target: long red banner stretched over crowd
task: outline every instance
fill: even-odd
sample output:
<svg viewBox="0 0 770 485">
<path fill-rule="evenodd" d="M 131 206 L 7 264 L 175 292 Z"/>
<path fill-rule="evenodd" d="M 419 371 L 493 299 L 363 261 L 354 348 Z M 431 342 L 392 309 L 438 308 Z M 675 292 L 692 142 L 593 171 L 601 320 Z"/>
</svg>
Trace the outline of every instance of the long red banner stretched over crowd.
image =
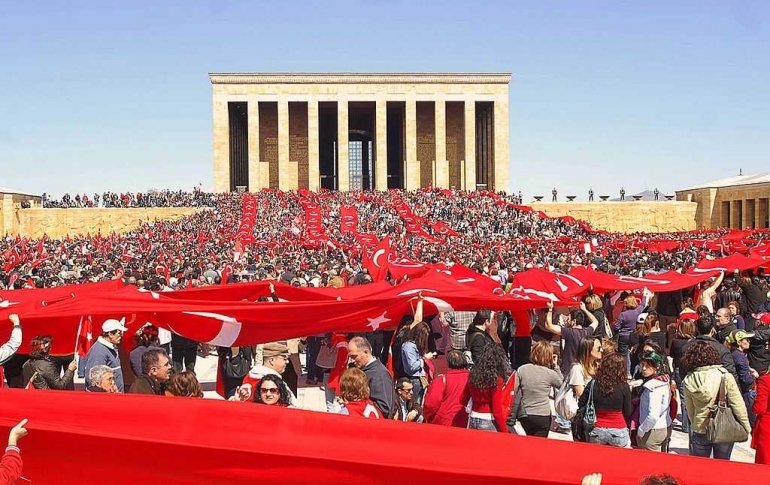
<svg viewBox="0 0 770 485">
<path fill-rule="evenodd" d="M 399 196 L 393 196 L 392 205 L 404 222 L 407 231 L 429 241 L 430 242 L 441 243 L 442 241 L 428 234 L 423 228 L 418 217 L 414 214 L 411 208 Z"/>
<path fill-rule="evenodd" d="M 319 483 L 392 484 L 396 476 L 406 483 L 479 484 L 578 485 L 586 474 L 601 472 L 604 484 L 638 484 L 644 476 L 667 473 L 684 484 L 721 485 L 726 482 L 753 484 L 770 483 L 770 467 L 709 459 L 643 451 L 388 420 L 373 420 L 332 414 L 216 400 L 64 391 L 34 392 L 4 389 L 0 393 L 0 433 L 6 435 L 10 427 L 27 417 L 29 435 L 19 442 L 24 462 L 23 483 L 68 485 L 85 483 L 117 485 L 143 483 L 184 484 Z M 405 452 L 405 446 L 410 446 L 418 452 Z"/>
<path fill-rule="evenodd" d="M 29 307 L 20 313 L 27 335 L 50 335 L 54 337 L 53 353 L 69 353 L 73 347 L 81 317 L 88 316 L 98 325 L 107 318 L 126 318 L 130 333 L 149 322 L 194 340 L 223 346 L 248 345 L 328 332 L 362 332 L 397 326 L 404 315 L 411 314 L 411 304 L 420 293 L 426 298 L 426 314 L 442 311 L 464 310 L 473 311 L 484 306 L 494 310 L 523 310 L 545 306 L 545 299 L 534 297 L 527 298 L 483 291 L 450 275 L 435 271 L 395 286 L 386 283 L 340 288 L 296 288 L 275 282 L 276 294 L 284 301 L 265 303 L 254 301 L 260 296 L 269 296 L 269 281 L 160 293 L 141 291 L 132 286 L 116 291 L 78 295 L 45 307 Z M 40 290 L 15 290 L 20 293 L 34 293 Z M 20 351 L 25 353 L 27 341 Z"/>
<path fill-rule="evenodd" d="M 300 201 L 305 213 L 305 234 L 308 240 L 314 243 L 328 241 L 329 239 L 325 232 L 321 215 L 321 209 L 317 203 L 306 199 L 301 199 Z"/>
</svg>

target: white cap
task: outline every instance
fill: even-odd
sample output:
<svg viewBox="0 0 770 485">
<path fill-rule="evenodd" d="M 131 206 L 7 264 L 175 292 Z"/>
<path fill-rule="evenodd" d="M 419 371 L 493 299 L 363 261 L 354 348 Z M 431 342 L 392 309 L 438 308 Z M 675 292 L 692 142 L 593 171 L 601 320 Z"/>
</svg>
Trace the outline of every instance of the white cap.
<svg viewBox="0 0 770 485">
<path fill-rule="evenodd" d="M 637 322 L 639 324 L 644 324 L 645 321 L 648 315 L 648 313 L 641 313 L 638 315 Z"/>
<path fill-rule="evenodd" d="M 124 325 L 125 321 L 125 318 L 119 320 L 113 319 L 109 319 L 105 321 L 102 325 L 102 333 L 108 333 L 116 330 L 120 330 L 124 332 L 128 330 Z"/>
</svg>

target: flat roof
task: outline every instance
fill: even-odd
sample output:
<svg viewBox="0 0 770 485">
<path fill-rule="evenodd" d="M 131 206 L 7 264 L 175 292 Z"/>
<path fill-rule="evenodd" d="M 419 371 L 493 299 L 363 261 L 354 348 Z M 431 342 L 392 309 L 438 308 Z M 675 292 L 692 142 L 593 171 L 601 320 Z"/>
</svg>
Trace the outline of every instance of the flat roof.
<svg viewBox="0 0 770 485">
<path fill-rule="evenodd" d="M 709 188 L 718 188 L 734 186 L 746 185 L 764 183 L 770 183 L 770 173 L 761 173 L 763 174 L 747 175 L 739 175 L 718 180 L 698 185 L 684 189 L 677 190 L 677 192 Z"/>
<path fill-rule="evenodd" d="M 415 84 L 509 84 L 513 73 L 356 73 L 344 72 L 342 73 L 209 73 L 209 77 L 212 84 L 398 84 L 402 83 Z"/>
<path fill-rule="evenodd" d="M 6 187 L 0 187 L 0 194 L 12 194 L 25 195 L 33 197 L 40 197 L 40 195 L 31 193 L 26 191 L 18 190 Z"/>
</svg>

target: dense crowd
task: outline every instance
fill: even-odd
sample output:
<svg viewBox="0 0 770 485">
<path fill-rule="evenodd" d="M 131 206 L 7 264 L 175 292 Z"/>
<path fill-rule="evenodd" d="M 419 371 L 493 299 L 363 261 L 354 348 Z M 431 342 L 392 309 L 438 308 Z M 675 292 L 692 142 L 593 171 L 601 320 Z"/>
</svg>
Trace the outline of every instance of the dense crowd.
<svg viewBox="0 0 770 485">
<path fill-rule="evenodd" d="M 770 396 L 770 310 L 768 282 L 761 271 L 721 275 L 699 287 L 667 293 L 584 295 L 579 309 L 552 307 L 534 312 L 496 314 L 485 309 L 424 315 L 421 296 L 413 315 L 394 329 L 353 335 L 331 334 L 253 346 L 216 349 L 223 397 L 235 402 L 301 408 L 297 390 L 300 378 L 325 390 L 327 411 L 372 419 L 386 419 L 546 437 L 551 433 L 570 433 L 576 441 L 667 452 L 673 427 L 689 433 L 690 455 L 729 459 L 735 442 L 745 441 L 751 432 L 758 463 L 768 463 Z M 307 241 L 300 194 L 266 191 L 255 194 L 258 208 L 251 244 L 242 245 L 235 237 L 241 218 L 241 195 L 195 193 L 189 196 L 210 207 L 178 221 L 155 221 L 123 235 L 94 235 L 32 241 L 7 237 L 0 242 L 0 253 L 27 256 L 11 265 L 5 255 L 2 282 L 17 288 L 42 287 L 119 278 L 132 285 L 160 291 L 260 279 L 280 280 L 302 286 L 338 286 L 370 282 L 355 235 L 341 232 L 341 208 L 357 207 L 357 232 L 390 238 L 397 256 L 425 262 L 457 262 L 496 278 L 505 287 L 516 272 L 534 266 L 564 272 L 574 265 L 592 264 L 610 272 L 637 275 L 665 269 L 686 269 L 705 255 L 718 254 L 701 246 L 684 244 L 663 252 L 613 247 L 614 242 L 649 238 L 644 233 L 630 236 L 594 232 L 578 221 L 547 218 L 511 203 L 509 198 L 437 191 L 370 193 L 322 193 L 316 196 L 328 241 Z M 22 322 L 14 315 L 12 339 L 0 349 L 8 386 L 74 390 L 74 375 L 85 377 L 87 391 L 204 397 L 194 370 L 198 352 L 208 355 L 208 346 L 148 325 L 130 337 L 122 320 L 102 321 L 101 335 L 83 359 L 50 355 L 51 337 L 25 335 L 31 342 L 29 355 L 19 355 Z M 394 196 L 406 202 L 430 231 L 430 222 L 443 221 L 459 234 L 439 242 L 411 234 L 393 206 Z M 723 397 L 731 414 L 714 425 L 712 405 Z M 656 239 L 683 240 L 699 235 L 656 235 Z M 591 244 L 606 251 L 587 254 L 582 247 L 594 238 Z M 131 338 L 130 355 L 125 355 L 123 338 Z M 307 355 L 305 367 L 299 362 L 300 347 Z"/>
<path fill-rule="evenodd" d="M 241 216 L 241 197 L 236 194 L 208 194 L 197 190 L 191 193 L 161 192 L 147 196 L 108 194 L 106 199 L 128 206 L 150 200 L 163 204 L 205 207 L 201 212 L 176 221 L 151 221 L 125 234 L 72 235 L 62 239 L 33 240 L 9 237 L 0 240 L 0 290 L 14 279 L 15 287 L 32 286 L 43 287 L 113 278 L 123 272 L 148 282 L 160 266 L 174 274 L 178 286 L 195 285 L 207 278 L 220 276 L 226 265 L 232 265 L 233 280 L 275 278 L 285 274 L 297 277 L 302 284 L 345 273 L 348 279 L 362 277 L 363 250 L 355 234 L 340 232 L 340 208 L 356 207 L 358 216 L 357 233 L 389 238 L 396 256 L 423 262 L 454 262 L 509 281 L 515 272 L 535 267 L 566 273 L 571 266 L 593 264 L 599 270 L 611 273 L 636 275 L 668 269 L 685 270 L 707 255 L 721 253 L 687 243 L 665 251 L 654 251 L 632 244 L 653 236 L 645 234 L 626 235 L 591 232 L 586 224 L 566 218 L 550 218 L 512 202 L 517 197 L 493 196 L 436 190 L 432 191 L 369 193 L 321 192 L 316 198 L 329 242 L 324 244 L 306 239 L 304 214 L 298 193 L 265 191 L 255 194 L 258 206 L 258 223 L 253 226 L 253 244 L 246 244 L 238 261 L 234 260 L 235 235 Z M 402 218 L 393 208 L 394 197 L 402 199 L 437 239 L 427 239 L 409 232 Z M 673 241 L 699 237 L 716 239 L 725 232 L 704 235 L 658 234 L 654 238 Z M 457 236 L 439 237 L 428 223 L 440 221 L 456 232 Z M 597 245 L 589 255 L 583 249 L 588 240 Z"/>
</svg>

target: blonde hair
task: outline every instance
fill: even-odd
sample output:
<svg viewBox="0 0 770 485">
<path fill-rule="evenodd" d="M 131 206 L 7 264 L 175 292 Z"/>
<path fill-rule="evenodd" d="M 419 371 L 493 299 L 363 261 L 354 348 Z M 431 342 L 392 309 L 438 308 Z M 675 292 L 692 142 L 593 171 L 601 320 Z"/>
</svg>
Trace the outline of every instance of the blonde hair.
<svg viewBox="0 0 770 485">
<path fill-rule="evenodd" d="M 637 298 L 631 295 L 630 295 L 626 297 L 624 301 L 627 308 L 628 309 L 634 309 L 638 307 L 639 306 L 639 302 Z"/>
<path fill-rule="evenodd" d="M 370 395 L 370 389 L 368 379 L 364 372 L 357 368 L 350 368 L 345 370 L 340 379 L 340 395 L 344 400 L 352 402 L 361 401 L 368 399 Z"/>
<path fill-rule="evenodd" d="M 597 294 L 592 294 L 585 297 L 584 300 L 586 307 L 589 311 L 595 311 L 603 308 L 602 300 Z"/>
</svg>

